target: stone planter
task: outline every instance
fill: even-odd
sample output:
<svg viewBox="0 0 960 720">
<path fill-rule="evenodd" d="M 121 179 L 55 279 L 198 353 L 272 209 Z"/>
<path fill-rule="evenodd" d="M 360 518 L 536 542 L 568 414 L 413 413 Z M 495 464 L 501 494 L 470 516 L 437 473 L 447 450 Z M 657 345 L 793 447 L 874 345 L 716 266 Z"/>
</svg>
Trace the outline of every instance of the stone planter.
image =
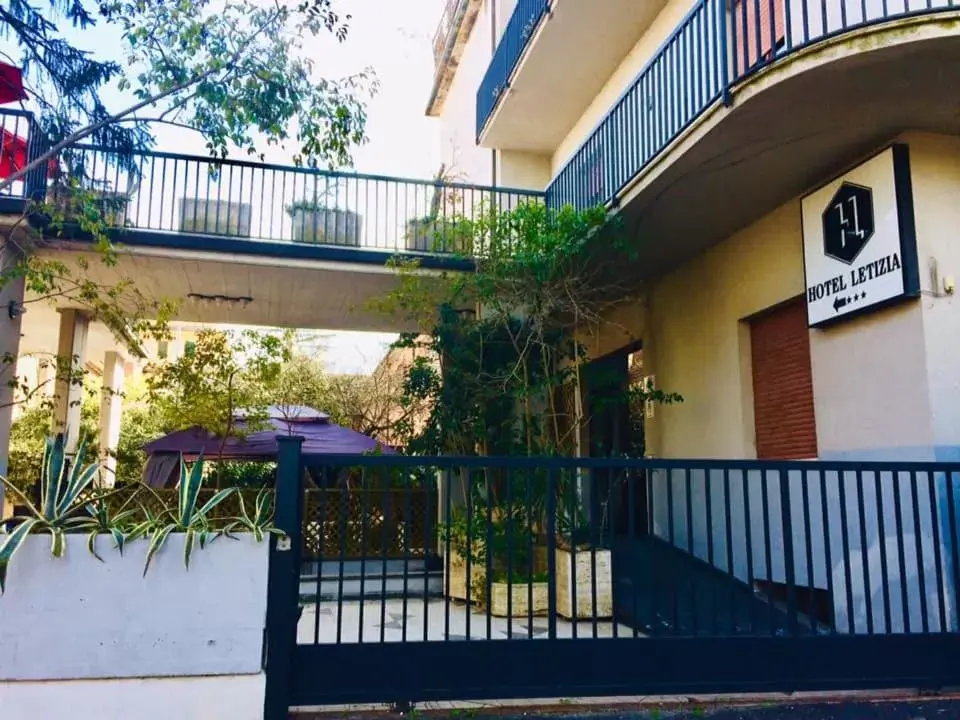
<svg viewBox="0 0 960 720">
<path fill-rule="evenodd" d="M 471 238 L 461 236 L 455 223 L 446 221 L 442 218 L 418 218 L 407 221 L 404 240 L 406 250 L 415 252 L 438 253 L 469 254 L 472 250 Z"/>
<path fill-rule="evenodd" d="M 588 549 L 578 550 L 574 553 L 568 550 L 557 548 L 556 553 L 557 581 L 557 610 L 560 615 L 571 620 L 574 616 L 573 597 L 576 597 L 576 618 L 608 618 L 613 616 L 612 567 L 611 551 L 607 549 L 596 549 L 596 610 L 594 610 L 592 585 L 593 571 L 592 551 Z M 576 587 L 573 587 L 574 575 L 574 562 Z"/>
<path fill-rule="evenodd" d="M 64 220 L 68 222 L 75 220 L 79 214 L 83 212 L 85 205 L 92 204 L 97 210 L 108 226 L 125 226 L 129 199 L 126 193 L 107 191 L 96 191 L 77 189 L 55 184 L 49 190 L 47 199 L 63 216 Z M 80 194 L 87 198 L 87 202 L 81 202 Z"/>
<path fill-rule="evenodd" d="M 472 563 L 470 569 L 470 595 L 468 596 L 466 559 L 451 549 L 449 556 L 449 573 L 447 569 L 447 561 L 444 562 L 445 584 L 445 593 L 452 599 L 481 603 L 485 590 L 486 567 L 481 563 Z"/>
<path fill-rule="evenodd" d="M 232 202 L 223 200 L 209 199 L 183 198 L 180 202 L 180 221 L 179 230 L 182 232 L 204 234 L 225 235 L 236 237 L 251 237 L 251 207 L 248 203 Z"/>
<path fill-rule="evenodd" d="M 336 208 L 314 209 L 293 209 L 291 213 L 294 242 L 315 244 L 338 245 L 359 247 L 362 224 L 362 217 L 355 212 Z"/>
<path fill-rule="evenodd" d="M 499 617 L 527 617 L 531 615 L 539 615 L 547 612 L 549 608 L 548 601 L 548 582 L 518 583 L 509 584 L 497 582 L 491 585 L 491 594 L 490 611 L 491 615 Z M 512 594 L 512 602 L 508 599 Z M 529 605 L 531 598 L 533 605 Z"/>
<path fill-rule="evenodd" d="M 267 592 L 268 542 L 256 543 L 250 535 L 234 541 L 221 538 L 203 549 L 194 548 L 189 571 L 183 565 L 184 535 L 171 535 L 143 577 L 147 541 L 132 542 L 120 556 L 108 535 L 97 539 L 103 563 L 88 553 L 86 535 L 68 535 L 64 557 L 51 557 L 49 536 L 29 536 L 9 566 L 6 591 L 0 600 L 0 702 L 4 717 L 127 719 L 132 712 L 139 718 L 220 716 L 220 698 L 230 696 L 231 718 L 259 718 L 263 701 L 262 648 Z M 70 709 L 77 697 L 84 697 L 83 708 Z"/>
<path fill-rule="evenodd" d="M 437 238 L 438 222 L 429 218 L 416 218 L 407 222 L 405 236 L 405 247 L 407 251 L 422 252 L 432 252 L 442 248 L 442 237 Z"/>
<path fill-rule="evenodd" d="M 487 606 L 486 566 L 484 563 L 471 563 L 470 572 L 471 579 L 468 598 L 466 560 L 451 548 L 448 574 L 444 561 L 445 583 L 445 593 L 452 599 L 472 602 L 482 606 Z M 528 615 L 529 594 L 528 589 L 529 583 L 517 582 L 509 584 L 504 582 L 493 582 L 491 586 L 491 598 L 489 603 L 492 615 L 506 618 L 508 611 L 508 594 L 512 593 L 512 615 L 516 617 Z M 533 582 L 533 610 L 535 614 L 547 611 L 547 582 Z M 547 552 L 545 547 L 536 547 L 534 560 L 535 572 L 542 573 L 547 570 Z"/>
</svg>

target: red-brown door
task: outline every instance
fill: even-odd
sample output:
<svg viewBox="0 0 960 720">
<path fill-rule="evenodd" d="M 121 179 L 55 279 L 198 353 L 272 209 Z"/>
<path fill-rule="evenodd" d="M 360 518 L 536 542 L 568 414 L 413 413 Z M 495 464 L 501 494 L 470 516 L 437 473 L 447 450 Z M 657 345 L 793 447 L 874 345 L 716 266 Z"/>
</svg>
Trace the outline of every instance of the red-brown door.
<svg viewBox="0 0 960 720">
<path fill-rule="evenodd" d="M 802 298 L 780 306 L 751 320 L 750 329 L 757 459 L 811 459 L 817 457 L 817 443 L 809 336 L 805 304 Z"/>
</svg>

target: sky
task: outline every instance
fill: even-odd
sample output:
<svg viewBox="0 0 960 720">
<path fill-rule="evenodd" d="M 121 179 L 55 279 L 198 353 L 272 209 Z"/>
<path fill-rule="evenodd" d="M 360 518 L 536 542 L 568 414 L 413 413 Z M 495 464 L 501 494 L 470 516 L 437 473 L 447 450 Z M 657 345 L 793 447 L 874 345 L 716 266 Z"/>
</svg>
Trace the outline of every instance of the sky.
<svg viewBox="0 0 960 720">
<path fill-rule="evenodd" d="M 367 143 L 354 151 L 354 168 L 359 172 L 415 178 L 433 178 L 440 164 L 439 130 L 436 119 L 427 118 L 424 113 L 433 79 L 432 37 L 441 15 L 443 0 L 334 0 L 338 10 L 352 15 L 348 37 L 340 44 L 331 36 L 320 36 L 306 52 L 314 61 L 318 76 L 331 78 L 351 75 L 371 66 L 380 84 L 379 93 L 368 102 Z M 372 372 L 395 336 L 369 333 L 331 333 L 326 342 L 325 360 L 331 373 Z M 203 139 L 187 130 L 159 125 L 155 132 L 157 149 L 205 155 Z M 103 48 L 116 47 L 117 39 L 113 29 L 105 26 L 80 33 L 65 33 L 80 46 L 103 56 Z M 265 161 L 291 165 L 290 153 L 271 147 Z M 15 57 L 15 52 L 7 42 L 0 42 L 0 51 Z"/>
</svg>

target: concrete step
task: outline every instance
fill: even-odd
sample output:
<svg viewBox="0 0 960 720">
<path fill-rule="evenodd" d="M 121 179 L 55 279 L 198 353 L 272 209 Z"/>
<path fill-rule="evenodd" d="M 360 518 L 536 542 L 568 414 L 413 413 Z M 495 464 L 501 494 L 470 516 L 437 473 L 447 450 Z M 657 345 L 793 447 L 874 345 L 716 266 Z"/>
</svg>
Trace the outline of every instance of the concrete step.
<svg viewBox="0 0 960 720">
<path fill-rule="evenodd" d="M 443 572 L 438 569 L 428 569 L 428 563 L 422 560 L 410 560 L 405 574 L 403 560 L 387 561 L 385 573 L 383 560 L 349 561 L 343 564 L 341 593 L 341 571 L 338 563 L 324 561 L 319 568 L 317 563 L 305 563 L 300 580 L 300 595 L 302 600 L 337 600 L 338 596 L 346 600 L 358 600 L 363 598 L 400 597 L 416 598 L 441 596 L 443 588 Z"/>
</svg>

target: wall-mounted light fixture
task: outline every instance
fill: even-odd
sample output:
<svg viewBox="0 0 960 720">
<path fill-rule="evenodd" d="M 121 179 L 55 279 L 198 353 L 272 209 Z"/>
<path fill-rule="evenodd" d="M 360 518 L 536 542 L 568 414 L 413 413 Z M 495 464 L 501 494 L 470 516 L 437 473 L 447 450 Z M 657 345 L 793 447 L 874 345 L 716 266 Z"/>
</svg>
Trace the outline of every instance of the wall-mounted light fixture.
<svg viewBox="0 0 960 720">
<path fill-rule="evenodd" d="M 209 295 L 198 293 L 189 293 L 187 298 L 200 302 L 210 303 L 216 305 L 238 305 L 245 307 L 253 301 L 253 297 L 247 296 Z"/>
<path fill-rule="evenodd" d="M 8 315 L 9 319 L 13 320 L 25 314 L 26 310 L 25 306 L 20 302 L 14 299 L 10 299 L 7 305 Z"/>
</svg>

